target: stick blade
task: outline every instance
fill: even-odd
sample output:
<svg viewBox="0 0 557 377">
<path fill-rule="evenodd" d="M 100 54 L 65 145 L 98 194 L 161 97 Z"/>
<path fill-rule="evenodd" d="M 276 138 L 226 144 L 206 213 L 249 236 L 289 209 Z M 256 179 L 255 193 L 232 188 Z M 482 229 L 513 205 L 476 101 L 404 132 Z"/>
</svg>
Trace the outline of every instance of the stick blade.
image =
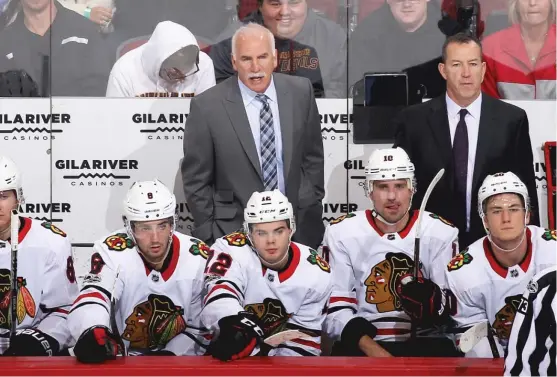
<svg viewBox="0 0 557 377">
<path fill-rule="evenodd" d="M 477 343 L 482 339 L 488 335 L 488 322 L 483 322 L 478 324 L 477 324 L 472 327 L 462 334 L 459 341 L 459 347 L 462 352 L 466 353 L 472 350 Z"/>
<path fill-rule="evenodd" d="M 286 330 L 273 335 L 266 338 L 264 342 L 268 345 L 275 347 L 281 344 L 294 339 L 310 339 L 310 336 L 300 331 L 296 330 Z"/>
</svg>

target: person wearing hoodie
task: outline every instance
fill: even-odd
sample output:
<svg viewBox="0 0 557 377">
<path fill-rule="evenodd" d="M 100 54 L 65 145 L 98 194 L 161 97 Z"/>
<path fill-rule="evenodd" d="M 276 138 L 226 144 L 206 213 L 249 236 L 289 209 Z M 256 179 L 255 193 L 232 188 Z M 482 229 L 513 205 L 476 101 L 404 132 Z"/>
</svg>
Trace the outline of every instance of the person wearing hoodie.
<svg viewBox="0 0 557 377">
<path fill-rule="evenodd" d="M 112 69 L 107 88 L 106 97 L 193 97 L 215 85 L 215 77 L 213 65 L 211 58 L 201 51 L 193 34 L 185 27 L 170 21 L 165 21 L 158 24 L 150 38 L 145 44 L 127 53 L 118 60 Z"/>
<path fill-rule="evenodd" d="M 345 78 L 346 62 L 346 34 L 338 24 L 319 15 L 309 8 L 306 0 L 258 0 L 258 10 L 244 18 L 243 23 L 255 23 L 265 26 L 274 34 L 279 55 L 279 64 L 277 68 L 277 72 L 310 78 L 314 87 L 315 97 L 340 98 L 346 98 L 346 82 Z M 230 59 L 231 42 L 230 38 L 242 23 L 231 24 L 216 40 L 220 42 L 213 45 L 209 54 L 214 61 L 217 80 L 219 82 L 235 74 Z M 300 70 L 300 64 L 294 63 L 295 70 L 286 70 L 280 69 L 291 64 L 280 62 L 282 57 L 288 57 L 285 52 L 305 50 L 311 52 L 311 59 L 317 58 L 318 69 L 310 69 Z M 324 95 L 320 95 L 317 88 L 321 84 L 324 88 Z M 294 61 L 298 55 L 294 52 Z M 318 74 L 321 82 L 318 82 Z"/>
</svg>

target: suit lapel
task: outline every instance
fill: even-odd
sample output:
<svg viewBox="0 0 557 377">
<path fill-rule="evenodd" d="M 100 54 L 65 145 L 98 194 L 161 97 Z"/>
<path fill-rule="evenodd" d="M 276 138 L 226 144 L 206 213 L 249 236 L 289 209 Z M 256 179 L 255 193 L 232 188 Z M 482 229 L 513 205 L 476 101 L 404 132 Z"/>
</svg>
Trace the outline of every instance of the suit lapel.
<svg viewBox="0 0 557 377">
<path fill-rule="evenodd" d="M 227 112 L 233 127 L 248 158 L 258 173 L 263 182 L 263 178 L 261 168 L 255 142 L 243 102 L 236 76 L 231 77 L 227 98 L 223 100 L 224 106 Z"/>
<path fill-rule="evenodd" d="M 442 159 L 443 165 L 448 167 L 452 165 L 452 146 L 449 127 L 448 116 L 445 99 L 445 96 L 441 96 L 432 100 L 432 105 L 429 120 L 429 125 L 434 136 L 440 154 Z"/>
<path fill-rule="evenodd" d="M 477 192 L 476 188 L 480 184 L 479 180 L 482 175 L 483 177 L 482 167 L 485 166 L 485 162 L 487 158 L 487 153 L 490 147 L 490 141 L 496 137 L 497 128 L 494 126 L 498 123 L 494 120 L 496 117 L 496 113 L 492 109 L 491 98 L 484 94 L 483 93 L 482 98 L 481 112 L 479 125 L 478 136 L 474 168 L 472 186 L 473 192 Z"/>
<path fill-rule="evenodd" d="M 277 98 L 279 111 L 282 145 L 284 168 L 284 182 L 287 182 L 292 159 L 293 139 L 293 106 L 292 97 L 289 92 L 288 88 L 278 75 L 273 75 L 275 87 L 277 94 Z"/>
</svg>

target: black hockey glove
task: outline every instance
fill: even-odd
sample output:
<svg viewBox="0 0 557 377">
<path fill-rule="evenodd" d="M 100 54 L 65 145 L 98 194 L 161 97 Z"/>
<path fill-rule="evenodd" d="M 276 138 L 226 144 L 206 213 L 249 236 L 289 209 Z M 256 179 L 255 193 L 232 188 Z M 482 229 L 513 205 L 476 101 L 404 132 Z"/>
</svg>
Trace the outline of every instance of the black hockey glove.
<svg viewBox="0 0 557 377">
<path fill-rule="evenodd" d="M 118 343 L 114 336 L 109 329 L 103 326 L 95 326 L 85 330 L 76 343 L 73 351 L 79 361 L 85 363 L 101 363 L 107 360 L 115 359 L 119 351 Z"/>
<path fill-rule="evenodd" d="M 397 293 L 401 300 L 403 310 L 414 320 L 416 320 L 421 326 L 428 327 L 443 324 L 451 314 L 455 314 L 456 308 L 456 299 L 450 290 L 442 290 L 437 284 L 430 280 L 421 277 L 416 280 L 412 275 L 407 274 L 398 279 L 396 287 Z"/>
<path fill-rule="evenodd" d="M 253 314 L 246 312 L 241 312 L 236 315 L 225 317 L 219 320 L 220 333 L 217 339 L 210 344 L 210 351 L 213 357 L 223 361 L 234 360 L 249 356 L 257 346 L 261 344 L 264 334 L 262 327 L 259 323 L 259 319 Z"/>
<path fill-rule="evenodd" d="M 5 356 L 53 356 L 57 354 L 60 346 L 57 340 L 41 331 L 37 329 L 29 328 L 25 329 L 16 330 L 16 334 L 12 339 L 9 348 L 4 353 Z"/>
</svg>

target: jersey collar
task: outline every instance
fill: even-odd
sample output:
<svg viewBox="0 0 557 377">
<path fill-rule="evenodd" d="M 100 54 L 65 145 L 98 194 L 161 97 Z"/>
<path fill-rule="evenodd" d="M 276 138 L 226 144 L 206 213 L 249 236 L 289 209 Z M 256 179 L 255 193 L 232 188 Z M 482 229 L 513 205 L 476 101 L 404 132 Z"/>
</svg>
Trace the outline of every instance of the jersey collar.
<svg viewBox="0 0 557 377">
<path fill-rule="evenodd" d="M 301 257 L 301 253 L 298 246 L 295 243 L 291 242 L 290 247 L 288 251 L 289 255 L 286 265 L 282 269 L 277 271 L 278 273 L 279 282 L 282 283 L 289 279 L 294 273 L 300 262 Z M 262 265 L 262 273 L 264 276 L 268 268 Z"/>
<path fill-rule="evenodd" d="M 24 217 L 19 217 L 20 222 L 19 226 L 18 237 L 18 243 L 21 243 L 24 239 L 28 233 L 30 229 L 32 224 L 32 220 L 28 218 Z M 7 241 L 11 243 L 11 238 L 7 238 L 9 239 Z"/>
<path fill-rule="evenodd" d="M 485 237 L 483 243 L 484 252 L 487 259 L 492 269 L 499 275 L 503 278 L 506 278 L 508 273 L 508 268 L 500 264 L 497 260 L 493 252 L 491 244 L 489 241 L 488 237 Z M 525 255 L 522 261 L 517 265 L 525 272 L 527 272 L 532 258 L 532 251 L 531 232 L 529 228 L 526 229 L 527 250 Z"/>
<path fill-rule="evenodd" d="M 415 210 L 411 212 L 408 222 L 402 230 L 398 232 L 399 236 L 403 239 L 408 235 L 417 219 L 419 214 L 419 210 Z M 372 211 L 368 209 L 365 211 L 367 220 L 373 229 L 378 233 L 380 237 L 383 237 L 385 234 L 378 226 L 375 219 L 372 214 Z"/>
<path fill-rule="evenodd" d="M 160 271 L 159 271 L 164 281 L 168 281 L 176 269 L 180 253 L 180 241 L 173 233 L 172 237 L 171 250 L 166 258 Z M 139 254 L 144 264 L 145 268 L 146 275 L 148 276 L 151 272 L 153 270 L 141 254 Z"/>
</svg>

